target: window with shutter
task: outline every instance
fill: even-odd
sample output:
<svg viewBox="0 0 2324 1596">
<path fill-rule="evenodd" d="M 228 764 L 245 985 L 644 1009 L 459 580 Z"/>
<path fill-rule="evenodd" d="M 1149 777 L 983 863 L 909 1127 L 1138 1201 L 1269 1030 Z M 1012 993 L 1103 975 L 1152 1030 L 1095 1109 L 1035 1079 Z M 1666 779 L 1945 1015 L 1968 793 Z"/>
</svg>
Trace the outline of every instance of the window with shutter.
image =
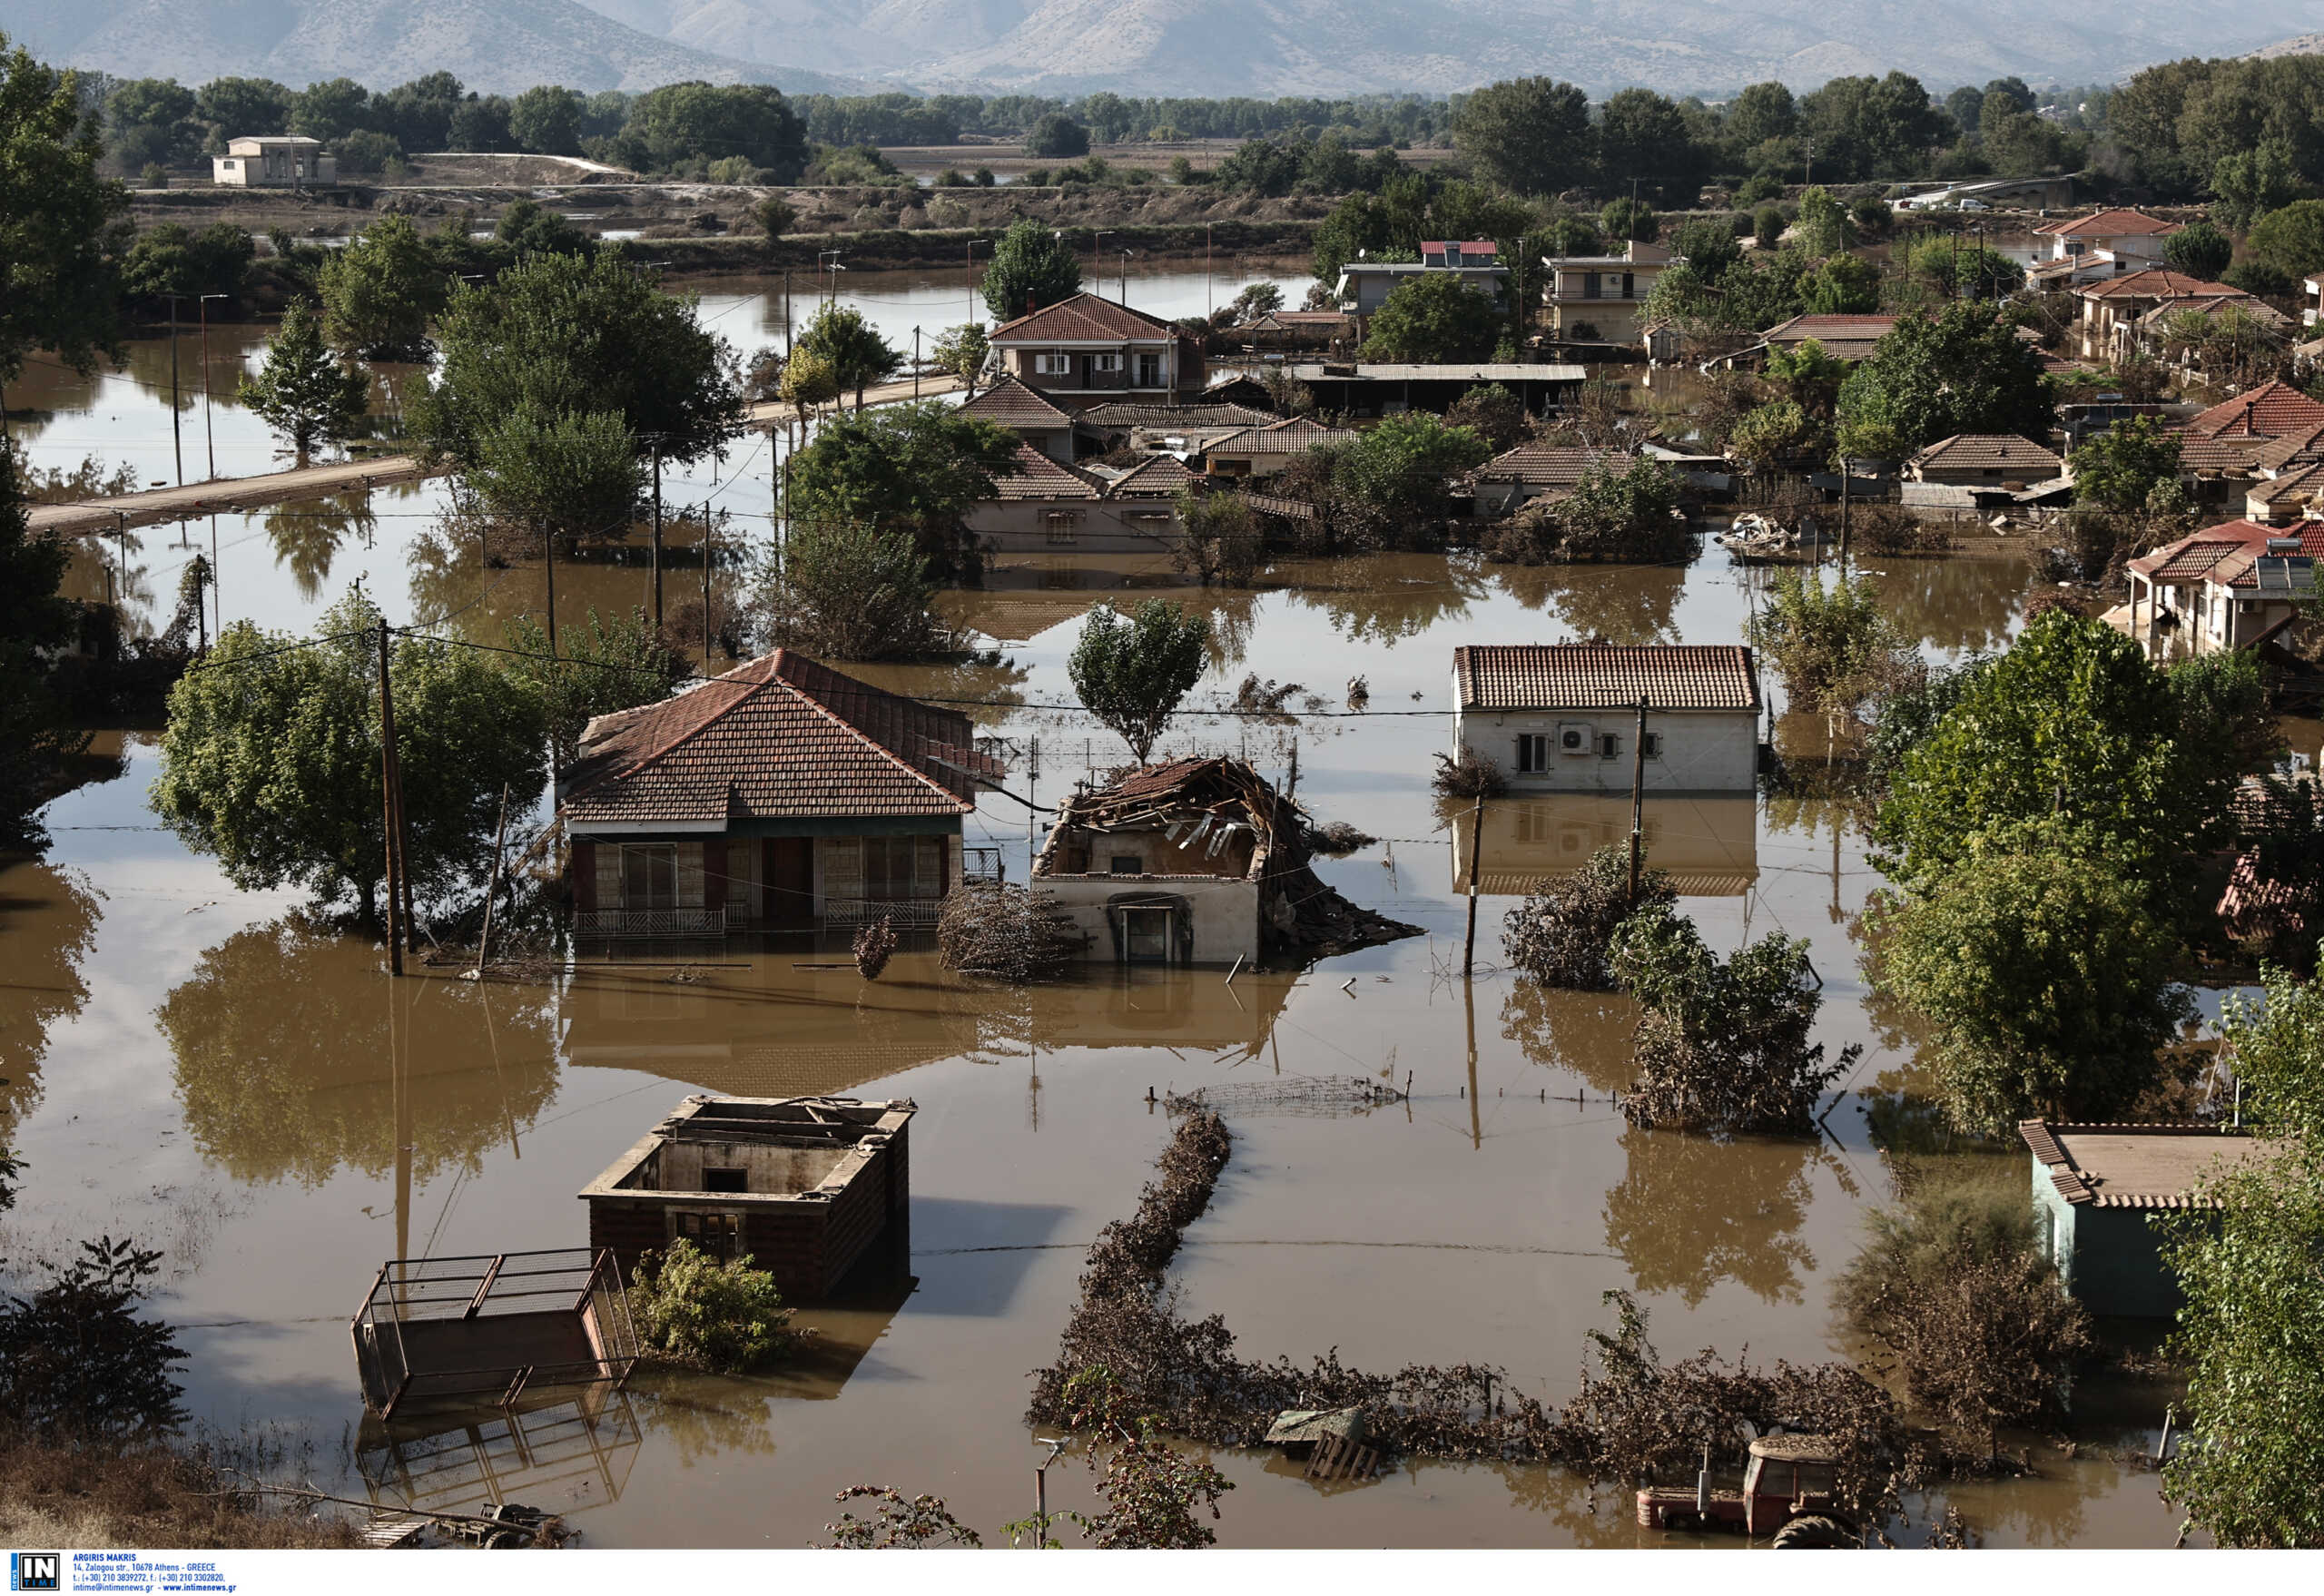
<svg viewBox="0 0 2324 1596">
<path fill-rule="evenodd" d="M 687 909 L 698 909 L 704 907 L 704 847 L 700 842 L 680 842 L 676 847 L 676 907 Z"/>
</svg>

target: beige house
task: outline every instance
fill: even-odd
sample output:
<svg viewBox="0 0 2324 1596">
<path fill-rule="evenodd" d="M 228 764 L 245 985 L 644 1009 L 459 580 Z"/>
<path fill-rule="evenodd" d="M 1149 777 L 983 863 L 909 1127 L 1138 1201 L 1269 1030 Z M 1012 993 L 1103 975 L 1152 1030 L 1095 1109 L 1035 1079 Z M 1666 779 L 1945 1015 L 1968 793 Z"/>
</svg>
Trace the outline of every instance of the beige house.
<svg viewBox="0 0 2324 1596">
<path fill-rule="evenodd" d="M 335 185 L 336 158 L 325 153 L 320 141 L 302 136 L 282 135 L 231 138 L 226 154 L 213 158 L 213 182 L 225 186 L 299 188 Z"/>
<path fill-rule="evenodd" d="M 1327 427 L 1309 418 L 1297 417 L 1240 431 L 1209 443 L 1203 453 L 1206 470 L 1213 476 L 1265 477 L 1279 473 L 1294 459 L 1315 448 L 1354 442 L 1359 434 L 1352 430 Z"/>
<path fill-rule="evenodd" d="M 1074 417 L 1017 379 L 1004 376 L 982 392 L 960 405 L 960 413 L 987 420 L 1010 430 L 1049 459 L 1068 466 L 1074 462 Z"/>
<path fill-rule="evenodd" d="M 2164 243 L 2181 226 L 2131 208 L 2112 208 L 2081 217 L 2061 218 L 2036 225 L 2031 231 L 2038 241 L 2049 244 L 2049 259 L 2037 262 L 2029 272 L 2029 281 L 2040 288 L 2065 288 L 2086 282 L 2102 281 L 2162 264 Z"/>
<path fill-rule="evenodd" d="M 1630 469 L 1638 457 L 1627 452 L 1530 441 L 1496 457 L 1472 470 L 1467 478 L 1479 516 L 1494 517 L 1509 515 L 1537 499 L 1558 500 L 1571 496 L 1587 472 L 1597 470 L 1619 474 Z"/>
<path fill-rule="evenodd" d="M 2057 478 L 2063 474 L 2063 461 L 2053 450 L 2014 435 L 1955 435 L 1922 449 L 1906 463 L 1905 475 L 1912 481 L 1965 486 L 2024 487 Z"/>
<path fill-rule="evenodd" d="M 2160 268 L 2147 268 L 2073 289 L 2083 306 L 2077 332 L 2080 360 L 2120 363 L 2135 352 L 2143 352 L 2154 322 L 2146 322 L 2147 333 L 2142 333 L 2142 320 L 2156 310 L 2189 305 L 2211 310 L 2226 300 L 2239 300 L 2254 307 L 2258 302 L 2240 290 Z"/>
<path fill-rule="evenodd" d="M 981 549 L 993 553 L 1113 553 L 1150 555 L 1170 549 L 1183 530 L 1172 498 L 1178 485 L 1191 477 L 1176 460 L 1167 462 L 1175 476 L 1154 464 L 1109 478 L 1094 468 L 1059 464 L 1028 444 L 1021 444 L 1011 474 L 997 478 L 994 496 L 971 507 L 963 521 Z"/>
<path fill-rule="evenodd" d="M 1513 793 L 1629 793 L 1636 766 L 1648 793 L 1748 793 L 1755 790 L 1758 765 L 1758 719 L 1764 705 L 1751 651 L 1743 645 L 1633 645 L 1569 644 L 1468 646 L 1453 651 L 1454 746 L 1499 767 Z M 1644 758 L 1639 763 L 1638 724 L 1640 704 L 1645 705 Z"/>
<path fill-rule="evenodd" d="M 1543 257 L 1546 277 L 1541 295 L 1552 337 L 1563 340 L 1639 345 L 1644 337 L 1640 320 L 1642 304 L 1660 276 L 1673 262 L 1667 248 L 1631 240 L 1621 255 Z"/>
<path fill-rule="evenodd" d="M 1084 291 L 994 328 L 989 340 L 1004 372 L 1068 412 L 1118 400 L 1159 404 L 1182 403 L 1200 397 L 1206 381 L 1202 343 L 1161 319 Z"/>
<path fill-rule="evenodd" d="M 2134 638 L 2152 659 L 2167 660 L 2250 647 L 2276 632 L 2297 616 L 2299 601 L 2314 592 L 2314 559 L 2324 551 L 2324 520 L 2280 529 L 2246 520 L 2208 527 L 2127 564 L 2131 599 L 2107 617 Z"/>
</svg>

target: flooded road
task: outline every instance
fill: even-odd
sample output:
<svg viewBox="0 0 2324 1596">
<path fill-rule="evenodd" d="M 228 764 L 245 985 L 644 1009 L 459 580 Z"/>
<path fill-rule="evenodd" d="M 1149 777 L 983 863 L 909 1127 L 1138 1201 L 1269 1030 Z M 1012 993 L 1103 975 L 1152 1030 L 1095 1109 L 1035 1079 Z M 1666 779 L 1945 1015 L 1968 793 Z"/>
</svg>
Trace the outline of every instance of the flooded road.
<svg viewBox="0 0 2324 1596">
<path fill-rule="evenodd" d="M 1529 1394 L 1569 1396 L 1608 1289 L 1637 1291 L 1667 1357 L 1705 1347 L 1803 1361 L 1844 1353 L 1829 1291 L 1895 1173 L 1873 1130 L 1911 1074 L 1910 1042 L 1866 1008 L 1848 924 L 1878 880 L 1829 805 L 1734 799 L 1649 802 L 1649 838 L 1715 947 L 1777 930 L 1808 938 L 1827 990 L 1819 1039 L 1868 1049 L 1817 1143 L 1637 1131 L 1606 1098 L 1628 1079 L 1627 1000 L 1538 990 L 1498 968 L 1498 922 L 1528 882 L 1628 829 L 1600 800 L 1492 804 L 1482 836 L 1479 976 L 1458 979 L 1467 846 L 1426 781 L 1446 737 L 1451 648 L 1475 642 L 1734 640 L 1754 581 L 1714 548 L 1689 567 L 1519 569 L 1423 556 L 1284 564 L 1255 592 L 1186 589 L 1162 559 L 1005 562 L 983 590 L 947 595 L 947 613 L 1004 653 L 998 666 L 862 668 L 882 685 L 958 701 L 1015 748 L 1009 785 L 1048 802 L 1120 747 L 1076 713 L 1063 665 L 1082 615 L 1100 598 L 1170 591 L 1217 623 L 1212 667 L 1163 751 L 1230 750 L 1285 782 L 1295 741 L 1300 801 L 1383 841 L 1316 870 L 1344 895 L 1429 933 L 1297 970 L 1135 972 L 1029 992 L 979 989 L 909 944 L 877 983 L 741 939 L 680 981 L 665 967 L 578 968 L 553 982 L 387 980 L 379 949 L 306 922 L 295 894 L 241 894 L 155 825 L 143 796 L 158 766 L 149 738 L 123 738 L 127 773 L 51 806 L 51 855 L 0 869 L 0 1113 L 29 1170 L 0 1253 L 54 1251 L 105 1229 L 166 1249 L 165 1316 L 186 1328 L 188 1404 L 204 1424 L 280 1426 L 311 1444 L 314 1477 L 448 1507 L 507 1498 L 569 1512 L 593 1545 L 794 1546 L 820 1538 L 836 1491 L 863 1482 L 937 1493 L 988 1536 L 1029 1512 L 1028 1372 L 1052 1359 L 1089 1240 L 1130 1209 L 1171 1127 L 1147 1091 L 1236 1084 L 1234 1158 L 1173 1269 L 1189 1312 L 1223 1314 L 1245 1355 L 1502 1364 Z M 622 1397 L 440 1430 L 363 1417 L 347 1325 L 383 1259 L 576 1246 L 588 1235 L 579 1191 L 690 1091 L 830 1093 L 914 1098 L 911 1295 L 802 1313 L 819 1334 L 798 1364 L 767 1379 L 641 1378 Z M 1267 1454 L 1222 1453 L 1226 1545 L 1654 1545 L 1620 1499 L 1543 1468 L 1407 1463 L 1364 1485 L 1317 1488 Z M 359 573 L 392 616 L 434 618 L 482 641 L 541 599 L 538 566 L 490 568 L 431 547 L 432 486 L 286 519 L 221 517 L 222 612 L 300 631 Z M 2168 1545 L 2177 1527 L 2147 1474 L 2110 1461 L 2110 1448 L 2151 1446 L 2161 1413 L 2092 1403 L 2074 1460 L 2040 1453 L 2037 1477 L 1963 1488 L 1952 1496 L 1990 1545 Z M 1878 567 L 1891 612 L 1938 655 L 2005 640 L 2025 581 L 2018 561 L 1977 554 Z M 1372 713 L 1276 726 L 1209 714 L 1247 673 L 1302 685 L 1331 711 L 1362 675 Z M 1331 1117 L 1266 1101 L 1267 1082 L 1315 1074 L 1411 1081 L 1410 1103 Z M 601 559 L 558 570 L 559 609 L 641 603 L 644 566 Z M 966 828 L 1020 880 L 1029 840 L 1023 809 L 990 800 Z M 166 615 L 175 538 L 153 527 L 129 563 Z M 766 478 L 740 462 L 682 490 L 765 500 Z M 1087 1476 L 1058 1469 L 1051 1506 L 1088 1506 Z M 1997 1179 L 2023 1179 L 2024 1154 L 1981 1154 Z"/>
</svg>

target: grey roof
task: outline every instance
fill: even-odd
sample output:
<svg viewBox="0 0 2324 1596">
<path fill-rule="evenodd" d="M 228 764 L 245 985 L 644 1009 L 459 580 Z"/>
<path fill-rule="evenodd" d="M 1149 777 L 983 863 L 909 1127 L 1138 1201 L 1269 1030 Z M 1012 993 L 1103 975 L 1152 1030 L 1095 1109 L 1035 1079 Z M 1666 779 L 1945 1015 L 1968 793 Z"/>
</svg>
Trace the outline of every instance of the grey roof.
<svg viewBox="0 0 2324 1596">
<path fill-rule="evenodd" d="M 1588 375 L 1587 368 L 1580 365 L 1533 364 L 1515 362 L 1484 362 L 1481 363 L 1357 363 L 1354 368 L 1354 377 L 1364 379 L 1398 380 L 1464 380 L 1473 382 L 1582 381 Z M 1344 373 L 1326 373 L 1323 361 L 1289 364 L 1291 374 L 1304 381 L 1346 379 Z"/>
</svg>

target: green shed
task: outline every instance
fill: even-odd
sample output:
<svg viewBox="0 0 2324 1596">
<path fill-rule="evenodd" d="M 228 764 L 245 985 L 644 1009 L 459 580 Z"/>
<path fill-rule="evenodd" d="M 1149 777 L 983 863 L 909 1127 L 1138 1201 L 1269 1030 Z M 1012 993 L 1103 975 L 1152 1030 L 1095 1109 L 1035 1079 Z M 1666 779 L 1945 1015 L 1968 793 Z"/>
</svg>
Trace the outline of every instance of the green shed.
<svg viewBox="0 0 2324 1596">
<path fill-rule="evenodd" d="M 2149 1218 L 2160 1211 L 2216 1208 L 2217 1203 L 2197 1190 L 2204 1177 L 2224 1172 L 2262 1151 L 2263 1144 L 2238 1129 L 2194 1124 L 2086 1124 L 2029 1120 L 2018 1128 L 2032 1154 L 2032 1190 L 2038 1245 L 2057 1268 L 2067 1289 L 2096 1315 L 2167 1318 L 2181 1305 L 2181 1294 L 2162 1258 Z"/>
</svg>

